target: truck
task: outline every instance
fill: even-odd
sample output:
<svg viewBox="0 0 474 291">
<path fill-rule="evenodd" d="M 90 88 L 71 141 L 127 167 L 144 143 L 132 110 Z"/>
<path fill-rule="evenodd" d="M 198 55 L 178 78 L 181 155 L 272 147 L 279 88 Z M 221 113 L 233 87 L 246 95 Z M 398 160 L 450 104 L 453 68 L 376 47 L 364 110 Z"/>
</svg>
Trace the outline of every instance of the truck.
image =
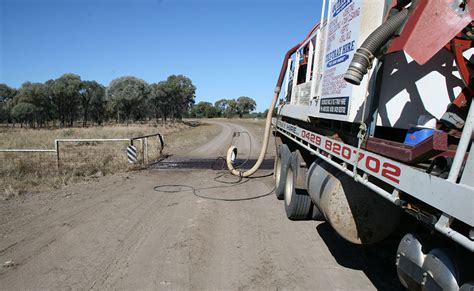
<svg viewBox="0 0 474 291">
<path fill-rule="evenodd" d="M 287 217 L 292 220 L 312 219 L 325 220 L 340 237 L 354 244 L 369 245 L 383 241 L 395 231 L 401 232 L 398 248 L 393 258 L 401 284 L 409 290 L 474 290 L 474 153 L 469 153 L 473 146 L 474 106 L 472 102 L 474 90 L 474 0 L 388 0 L 384 1 L 362 0 L 323 0 L 320 21 L 302 41 L 288 51 L 284 59 L 267 118 L 263 146 L 256 164 L 249 170 L 244 172 L 234 167 L 233 161 L 238 150 L 234 147 L 229 148 L 226 165 L 233 174 L 246 178 L 256 172 L 264 158 L 272 132 L 277 142 L 274 173 L 276 198 L 283 200 Z"/>
</svg>

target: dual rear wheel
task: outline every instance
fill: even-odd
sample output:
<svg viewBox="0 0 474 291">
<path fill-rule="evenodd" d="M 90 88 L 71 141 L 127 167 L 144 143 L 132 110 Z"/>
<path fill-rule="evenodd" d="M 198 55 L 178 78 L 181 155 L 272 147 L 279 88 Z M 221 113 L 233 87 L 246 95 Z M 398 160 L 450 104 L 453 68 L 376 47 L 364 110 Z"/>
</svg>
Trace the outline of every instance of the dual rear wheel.
<svg viewBox="0 0 474 291">
<path fill-rule="evenodd" d="M 284 200 L 285 210 L 287 217 L 291 220 L 298 220 L 313 219 L 320 220 L 322 219 L 322 215 L 318 208 L 313 203 L 307 191 L 303 189 L 298 189 L 297 184 L 298 175 L 305 175 L 305 167 L 301 167 L 303 161 L 302 160 L 298 150 L 291 152 L 287 145 L 282 144 L 277 147 L 277 156 L 275 162 L 275 191 L 276 197 L 280 200 Z"/>
<path fill-rule="evenodd" d="M 277 147 L 277 151 L 276 156 L 274 168 L 275 184 L 275 193 L 278 200 L 283 200 L 284 198 L 285 187 L 288 167 L 290 160 L 291 153 L 287 145 L 282 144 Z"/>
</svg>

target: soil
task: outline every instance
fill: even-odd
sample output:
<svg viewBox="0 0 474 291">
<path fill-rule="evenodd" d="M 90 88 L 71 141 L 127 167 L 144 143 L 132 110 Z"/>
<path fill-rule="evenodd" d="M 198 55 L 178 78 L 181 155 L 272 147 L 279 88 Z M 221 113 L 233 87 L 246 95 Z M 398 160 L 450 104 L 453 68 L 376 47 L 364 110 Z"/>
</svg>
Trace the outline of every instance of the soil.
<svg viewBox="0 0 474 291">
<path fill-rule="evenodd" d="M 151 167 L 145 170 L 96 178 L 94 182 L 75 185 L 55 191 L 31 194 L 0 202 L 0 289 L 210 289 L 214 290 L 243 289 L 278 289 L 345 290 L 398 289 L 392 245 L 363 248 L 346 243 L 337 237 L 327 223 L 312 221 L 293 222 L 287 219 L 282 202 L 277 200 L 273 193 L 274 183 L 270 170 L 260 171 L 255 179 L 243 180 L 209 169 L 192 170 L 186 169 L 161 170 Z M 237 143 L 242 158 L 258 156 L 263 131 L 260 125 L 222 121 L 212 121 L 221 128 L 214 136 L 181 148 L 168 148 L 172 158 L 215 158 L 224 155 L 230 143 Z M 234 131 L 247 132 L 252 144 L 252 152 L 246 134 L 242 133 L 232 141 Z M 272 141 L 268 158 L 274 158 L 274 146 Z"/>
</svg>

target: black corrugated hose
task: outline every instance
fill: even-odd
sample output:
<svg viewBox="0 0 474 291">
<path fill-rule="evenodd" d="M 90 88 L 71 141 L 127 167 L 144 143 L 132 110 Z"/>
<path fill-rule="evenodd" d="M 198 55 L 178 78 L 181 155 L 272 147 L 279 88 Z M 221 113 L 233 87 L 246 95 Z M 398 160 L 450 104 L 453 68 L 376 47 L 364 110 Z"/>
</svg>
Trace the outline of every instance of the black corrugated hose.
<svg viewBox="0 0 474 291">
<path fill-rule="evenodd" d="M 348 82 L 355 85 L 360 85 L 361 82 L 364 76 L 371 67 L 374 56 L 377 52 L 393 35 L 405 22 L 409 14 L 409 9 L 403 9 L 389 18 L 373 32 L 368 37 L 354 55 L 352 60 L 346 73 L 343 78 Z"/>
</svg>

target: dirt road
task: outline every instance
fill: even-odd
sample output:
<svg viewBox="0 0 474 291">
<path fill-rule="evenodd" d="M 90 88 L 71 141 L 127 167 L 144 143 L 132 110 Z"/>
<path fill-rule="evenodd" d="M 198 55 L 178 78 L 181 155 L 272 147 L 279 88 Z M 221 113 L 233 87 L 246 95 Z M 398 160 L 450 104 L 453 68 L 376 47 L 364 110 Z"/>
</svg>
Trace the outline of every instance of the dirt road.
<svg viewBox="0 0 474 291">
<path fill-rule="evenodd" d="M 262 139 L 261 137 L 255 138 L 254 133 L 241 124 L 219 121 L 208 121 L 209 123 L 217 125 L 221 128 L 220 133 L 211 140 L 204 144 L 193 148 L 184 150 L 175 154 L 178 157 L 203 158 L 215 158 L 221 156 L 225 156 L 230 145 L 235 145 L 239 151 L 238 155 L 245 158 L 249 157 L 254 158 L 258 157 L 261 145 Z M 270 147 L 269 156 L 274 154 L 274 150 Z"/>
<path fill-rule="evenodd" d="M 209 289 L 213 290 L 244 289 L 283 289 L 342 290 L 399 289 L 391 251 L 381 246 L 367 249 L 353 246 L 337 238 L 327 224 L 313 221 L 293 222 L 286 219 L 282 203 L 271 193 L 274 179 L 270 176 L 242 181 L 236 184 L 222 183 L 218 181 L 235 182 L 236 177 L 218 176 L 218 172 L 211 170 L 189 170 L 185 169 L 165 170 L 150 169 L 143 171 L 100 178 L 96 183 L 73 186 L 60 191 L 30 195 L 0 203 L 0 263 L 10 262 L 0 268 L 0 289 L 8 290 L 17 289 Z M 257 156 L 262 129 L 253 124 L 221 123 L 222 131 L 212 140 L 202 145 L 197 145 L 173 156 L 213 158 L 224 154 L 235 131 L 248 131 L 252 142 L 252 156 Z M 242 154 L 248 154 L 250 144 L 241 137 L 237 140 Z M 267 170 L 259 173 L 262 177 L 272 172 Z M 241 199 L 241 201 L 222 201 L 225 199 Z"/>
</svg>

